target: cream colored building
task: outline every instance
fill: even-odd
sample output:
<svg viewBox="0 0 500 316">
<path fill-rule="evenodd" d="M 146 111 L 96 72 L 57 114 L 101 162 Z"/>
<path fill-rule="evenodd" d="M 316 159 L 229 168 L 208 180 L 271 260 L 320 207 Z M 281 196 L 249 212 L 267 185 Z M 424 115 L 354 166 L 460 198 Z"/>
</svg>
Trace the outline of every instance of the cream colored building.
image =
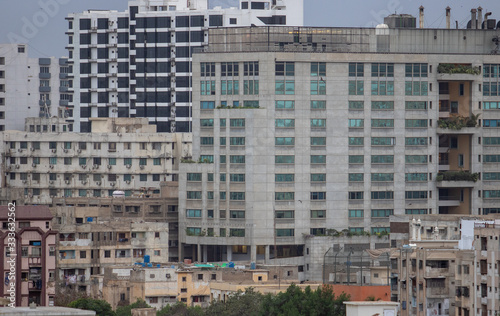
<svg viewBox="0 0 500 316">
<path fill-rule="evenodd" d="M 0 134 L 1 141 L 0 150 L 2 156 L 1 181 L 2 191 L 20 188 L 24 189 L 24 197 L 26 204 L 50 204 L 53 198 L 64 197 L 111 197 L 114 191 L 123 191 L 125 196 L 158 194 L 161 182 L 176 181 L 180 159 L 191 157 L 191 145 L 192 139 L 190 134 L 176 134 L 156 133 L 155 126 L 147 124 L 147 119 L 133 118 L 117 118 L 115 119 L 94 119 L 92 133 L 47 133 L 8 131 Z"/>
</svg>

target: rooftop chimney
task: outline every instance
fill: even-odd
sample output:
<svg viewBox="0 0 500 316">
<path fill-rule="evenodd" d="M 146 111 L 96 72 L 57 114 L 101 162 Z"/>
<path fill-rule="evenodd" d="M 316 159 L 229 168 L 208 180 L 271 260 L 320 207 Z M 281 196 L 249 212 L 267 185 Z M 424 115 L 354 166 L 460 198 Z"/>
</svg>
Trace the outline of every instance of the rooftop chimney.
<svg viewBox="0 0 500 316">
<path fill-rule="evenodd" d="M 419 28 L 423 29 L 424 27 L 424 7 L 421 5 L 419 8 Z"/>
<path fill-rule="evenodd" d="M 482 8 L 480 5 L 477 9 L 478 16 L 478 20 L 476 28 L 478 29 L 482 29 L 482 18 L 483 20 L 482 12 Z"/>
<path fill-rule="evenodd" d="M 471 26 L 470 28 L 472 29 L 476 29 L 477 27 L 476 14 L 477 10 L 473 8 L 472 10 L 471 8 Z"/>
<path fill-rule="evenodd" d="M 450 13 L 451 9 L 448 5 L 446 8 L 446 28 L 449 29 L 450 29 Z"/>
</svg>

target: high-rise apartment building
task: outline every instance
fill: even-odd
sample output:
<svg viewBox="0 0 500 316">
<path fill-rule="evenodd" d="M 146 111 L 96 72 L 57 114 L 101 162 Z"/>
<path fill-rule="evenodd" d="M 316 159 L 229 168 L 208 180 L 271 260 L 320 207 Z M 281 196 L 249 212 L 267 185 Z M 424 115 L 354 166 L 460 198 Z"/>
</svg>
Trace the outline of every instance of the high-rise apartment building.
<svg viewBox="0 0 500 316">
<path fill-rule="evenodd" d="M 208 8 L 208 0 L 175 1 L 159 0 L 129 1 L 128 10 L 124 12 L 91 10 L 81 13 L 72 14 L 67 17 L 69 28 L 68 32 L 69 42 L 68 46 L 70 62 L 73 66 L 73 101 L 69 102 L 70 117 L 75 123 L 75 131 L 87 132 L 91 130 L 91 117 L 148 117 L 150 124 L 156 124 L 158 132 L 191 132 L 191 56 L 193 51 L 207 45 L 209 28 L 245 26 L 284 25 L 295 25 L 299 26 L 303 24 L 303 0 L 280 0 L 238 1 L 239 8 Z M 210 94 L 212 87 L 207 86 L 207 90 Z"/>
<path fill-rule="evenodd" d="M 66 92 L 72 87 L 72 81 L 69 76 L 70 68 L 66 58 L 28 58 L 28 46 L 22 44 L 0 44 L 0 131 L 11 130 L 24 130 L 25 118 L 30 117 L 47 117 L 57 116 L 61 118 L 72 116 L 72 110 L 66 107 L 72 99 L 72 95 Z M 68 130 L 72 129 L 72 123 L 67 125 Z"/>
<path fill-rule="evenodd" d="M 193 159 L 205 163 L 181 164 L 179 180 L 179 230 L 184 257 L 196 260 L 266 260 L 274 256 L 287 257 L 304 255 L 304 236 L 329 234 L 329 230 L 349 229 L 353 233 L 385 234 L 390 231 L 389 216 L 395 214 L 485 214 L 498 212 L 500 145 L 499 78 L 498 29 L 435 29 L 391 28 L 382 24 L 375 29 L 269 27 L 210 30 L 208 53 L 193 55 Z"/>
</svg>

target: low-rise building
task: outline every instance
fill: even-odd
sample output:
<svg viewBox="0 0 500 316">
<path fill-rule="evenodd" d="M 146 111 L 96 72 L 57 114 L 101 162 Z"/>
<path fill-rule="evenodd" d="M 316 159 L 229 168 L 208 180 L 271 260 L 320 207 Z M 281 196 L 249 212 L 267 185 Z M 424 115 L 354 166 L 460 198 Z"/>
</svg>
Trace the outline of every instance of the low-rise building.
<svg viewBox="0 0 500 316">
<path fill-rule="evenodd" d="M 0 266 L 5 282 L 0 282 L 0 292 L 3 297 L 11 297 L 11 292 L 15 294 L 13 297 L 15 306 L 27 306 L 32 302 L 42 306 L 50 306 L 54 304 L 55 287 L 56 251 L 56 241 L 57 231 L 52 230 L 52 216 L 47 206 L 17 206 L 13 204 L 0 206 L 0 220 L 2 224 L 0 231 L 0 237 L 3 246 L 0 255 Z"/>
</svg>

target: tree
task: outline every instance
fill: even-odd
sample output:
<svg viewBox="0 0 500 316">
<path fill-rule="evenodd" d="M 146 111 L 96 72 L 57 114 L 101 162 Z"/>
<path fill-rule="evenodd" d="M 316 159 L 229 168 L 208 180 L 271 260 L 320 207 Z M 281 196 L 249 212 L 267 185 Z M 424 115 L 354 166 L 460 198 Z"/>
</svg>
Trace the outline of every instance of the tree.
<svg viewBox="0 0 500 316">
<path fill-rule="evenodd" d="M 234 315 L 243 316 L 247 316 L 258 315 L 261 307 L 262 300 L 264 296 L 257 292 L 255 292 L 253 288 L 247 288 L 244 292 L 240 290 L 234 294 L 230 296 L 225 302 L 220 301 L 214 302 L 205 310 L 205 315 L 210 316 L 230 316 Z"/>
<path fill-rule="evenodd" d="M 176 302 L 175 304 L 166 306 L 159 311 L 157 312 L 157 316 L 201 316 L 204 314 L 202 308 L 198 306 L 193 307 L 189 307 L 185 304 L 182 302 Z"/>
<path fill-rule="evenodd" d="M 97 316 L 116 316 L 115 312 L 112 310 L 111 305 L 107 302 L 103 300 L 99 300 L 90 298 L 81 298 L 69 303 L 68 307 L 95 311 Z"/>
<path fill-rule="evenodd" d="M 308 315 L 321 316 L 325 315 L 340 316 L 346 316 L 346 311 L 343 302 L 349 300 L 349 296 L 343 293 L 336 298 L 331 286 L 325 285 L 313 291 L 308 287 L 303 291 L 293 283 L 287 290 L 274 296 L 270 294 L 266 295 L 263 301 L 260 311 L 260 315 L 284 316 L 287 315 L 293 316 Z"/>
<path fill-rule="evenodd" d="M 131 310 L 137 308 L 152 308 L 145 301 L 139 298 L 138 298 L 135 303 L 125 306 L 121 306 L 117 307 L 116 312 L 116 316 L 131 316 L 132 314 Z"/>
</svg>

